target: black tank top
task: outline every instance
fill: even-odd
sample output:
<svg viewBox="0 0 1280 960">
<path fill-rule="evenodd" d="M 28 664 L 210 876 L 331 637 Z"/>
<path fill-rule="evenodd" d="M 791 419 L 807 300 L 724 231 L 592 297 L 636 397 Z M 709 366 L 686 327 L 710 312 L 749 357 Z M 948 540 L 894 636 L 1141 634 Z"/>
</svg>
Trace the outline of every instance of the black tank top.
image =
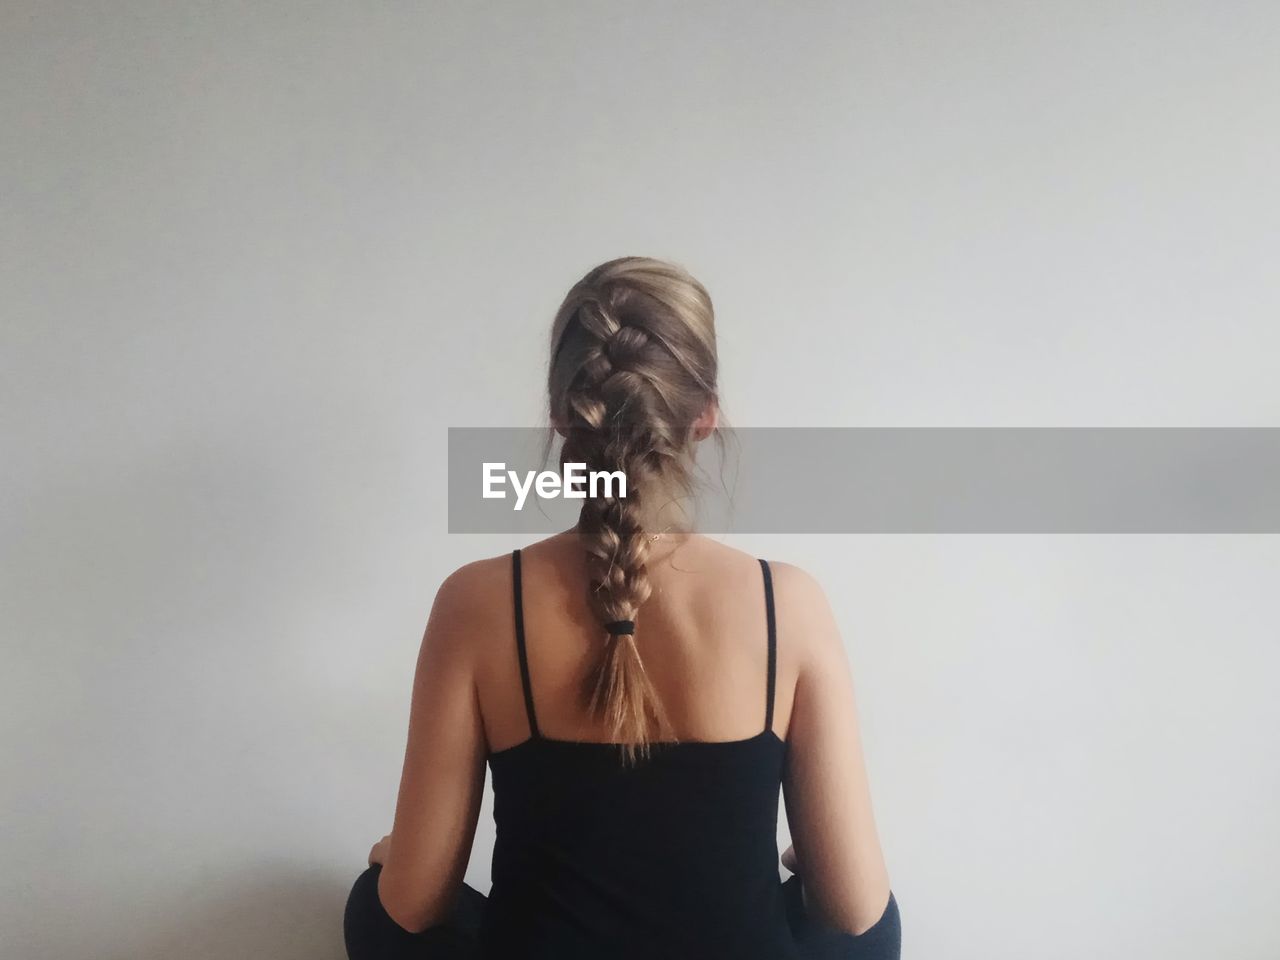
<svg viewBox="0 0 1280 960">
<path fill-rule="evenodd" d="M 521 744 L 489 754 L 496 829 L 491 885 L 483 927 L 483 957 L 495 959 L 568 960 L 575 958 L 670 960 L 780 960 L 802 956 L 788 925 L 780 878 L 776 829 L 786 745 L 772 730 L 776 668 L 775 609 L 769 565 L 761 559 L 766 632 L 761 638 L 762 730 L 740 741 L 660 743 L 635 767 L 620 764 L 616 744 L 556 740 L 540 735 L 527 657 L 522 602 L 520 550 L 512 554 L 516 645 L 531 736 Z"/>
</svg>

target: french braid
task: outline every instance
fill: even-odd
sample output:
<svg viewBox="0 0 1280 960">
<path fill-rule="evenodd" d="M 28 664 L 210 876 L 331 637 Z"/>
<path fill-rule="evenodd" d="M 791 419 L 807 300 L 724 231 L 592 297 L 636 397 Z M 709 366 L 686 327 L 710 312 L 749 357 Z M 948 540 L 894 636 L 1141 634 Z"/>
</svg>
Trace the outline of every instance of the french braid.
<svg viewBox="0 0 1280 960">
<path fill-rule="evenodd" d="M 697 281 L 672 263 L 631 256 L 600 265 L 575 285 L 556 314 L 548 383 L 552 419 L 564 436 L 560 463 L 585 463 L 588 471 L 623 471 L 627 493 L 585 497 L 577 528 L 587 563 L 590 603 L 603 632 L 601 653 L 586 681 L 584 696 L 590 715 L 603 722 L 629 762 L 646 753 L 654 738 L 669 733 L 668 717 L 644 668 L 634 626 L 627 632 L 618 622 L 636 622 L 651 591 L 646 564 L 650 541 L 641 519 L 660 497 L 685 495 L 691 487 L 693 424 L 716 400 L 716 361 L 711 298 Z"/>
</svg>

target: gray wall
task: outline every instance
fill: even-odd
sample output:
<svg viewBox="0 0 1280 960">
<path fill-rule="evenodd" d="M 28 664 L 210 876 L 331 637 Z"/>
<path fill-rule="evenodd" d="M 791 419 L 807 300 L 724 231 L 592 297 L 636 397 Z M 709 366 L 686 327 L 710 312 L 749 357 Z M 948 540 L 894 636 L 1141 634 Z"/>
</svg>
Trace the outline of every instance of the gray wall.
<svg viewBox="0 0 1280 960">
<path fill-rule="evenodd" d="M 3 244 L 0 758 L 0 955 L 27 960 L 341 958 L 340 907 L 369 847 L 391 823 L 414 656 L 435 586 L 458 563 L 511 548 L 511 538 L 444 536 L 445 427 L 538 424 L 545 329 L 560 295 L 593 262 L 634 251 L 681 260 L 712 289 L 721 322 L 726 410 L 738 425 L 1277 425 L 1280 13 L 1272 3 L 426 3 L 9 3 L 0 12 Z M 1278 873 L 1276 536 L 738 537 L 743 549 L 809 567 L 832 592 L 857 673 L 877 808 L 912 959 L 1277 957 Z M 468 879 L 484 886 L 493 834 L 486 808 Z"/>
</svg>

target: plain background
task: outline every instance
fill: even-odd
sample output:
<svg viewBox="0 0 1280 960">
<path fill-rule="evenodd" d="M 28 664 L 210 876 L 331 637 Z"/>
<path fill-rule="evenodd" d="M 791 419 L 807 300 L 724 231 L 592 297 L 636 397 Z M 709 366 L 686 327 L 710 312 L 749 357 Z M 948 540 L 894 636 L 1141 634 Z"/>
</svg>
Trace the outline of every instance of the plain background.
<svg viewBox="0 0 1280 960">
<path fill-rule="evenodd" d="M 394 809 L 414 657 L 436 586 L 460 562 L 509 550 L 510 538 L 445 536 L 445 428 L 539 425 L 546 330 L 558 299 L 590 265 L 631 252 L 677 259 L 708 285 L 718 306 L 726 412 L 737 425 L 1277 426 L 1280 346 L 1280 11 L 1273 3 L 646 3 L 8 2 L 0 13 L 3 257 L 0 759 L 0 955 L 17 960 L 340 959 L 344 896 Z M 878 816 L 904 918 L 907 958 L 1273 958 L 1279 955 L 1278 538 L 1265 536 L 989 536 L 737 537 L 744 550 L 808 567 L 832 594 L 855 669 Z M 486 806 L 468 879 L 485 889 L 493 826 Z"/>
</svg>

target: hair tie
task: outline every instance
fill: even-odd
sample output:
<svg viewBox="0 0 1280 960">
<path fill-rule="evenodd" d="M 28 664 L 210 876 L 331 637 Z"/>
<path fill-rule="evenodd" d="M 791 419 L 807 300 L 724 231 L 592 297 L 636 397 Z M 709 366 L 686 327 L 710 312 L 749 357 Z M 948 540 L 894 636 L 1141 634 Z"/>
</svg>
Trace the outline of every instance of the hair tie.
<svg viewBox="0 0 1280 960">
<path fill-rule="evenodd" d="M 635 623 L 631 620 L 617 620 L 605 624 L 605 628 L 609 634 L 615 636 L 630 635 L 634 635 L 635 631 Z"/>
</svg>

